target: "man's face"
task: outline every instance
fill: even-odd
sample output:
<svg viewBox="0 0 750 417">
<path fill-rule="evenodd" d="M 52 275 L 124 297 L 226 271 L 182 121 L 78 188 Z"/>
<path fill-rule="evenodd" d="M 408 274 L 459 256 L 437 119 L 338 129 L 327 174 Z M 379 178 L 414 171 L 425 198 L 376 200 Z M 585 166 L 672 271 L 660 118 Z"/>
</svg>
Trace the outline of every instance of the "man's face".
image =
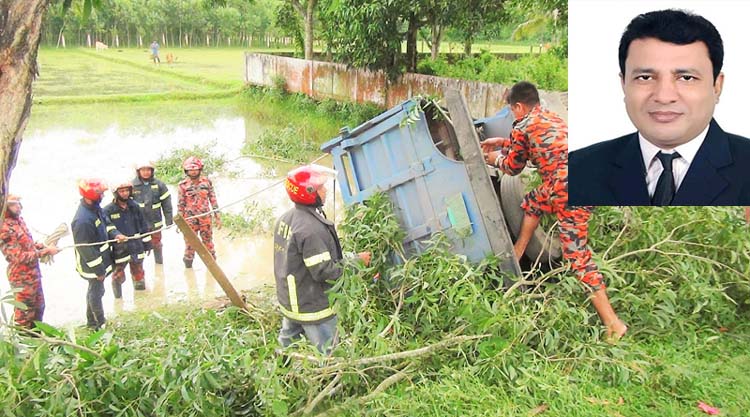
<svg viewBox="0 0 750 417">
<path fill-rule="evenodd" d="M 129 199 L 130 197 L 130 188 L 121 188 L 117 189 L 117 194 L 120 199 L 124 201 Z"/>
<path fill-rule="evenodd" d="M 199 176 L 200 172 L 199 170 L 187 170 L 187 175 L 192 178 L 196 178 Z"/>
<path fill-rule="evenodd" d="M 319 196 L 322 203 L 325 203 L 327 194 L 327 189 L 325 183 L 318 188 L 317 192 Z"/>
<path fill-rule="evenodd" d="M 664 42 L 654 38 L 636 39 L 630 44 L 625 65 L 625 72 L 621 79 L 627 112 L 631 120 L 642 135 L 656 146 L 667 149 L 673 148 L 694 138 L 704 130 L 712 118 L 715 105 L 719 98 L 723 82 L 723 74 L 719 74 L 714 84 L 713 77 L 713 68 L 709 56 L 707 46 L 702 42 L 680 45 Z"/>
<path fill-rule="evenodd" d="M 146 179 L 150 179 L 152 175 L 152 169 L 150 168 L 140 168 L 138 171 L 141 178 Z"/>
<path fill-rule="evenodd" d="M 20 203 L 15 202 L 13 203 L 7 203 L 6 207 L 9 212 L 11 213 L 13 217 L 17 217 L 21 215 L 22 207 Z"/>
</svg>

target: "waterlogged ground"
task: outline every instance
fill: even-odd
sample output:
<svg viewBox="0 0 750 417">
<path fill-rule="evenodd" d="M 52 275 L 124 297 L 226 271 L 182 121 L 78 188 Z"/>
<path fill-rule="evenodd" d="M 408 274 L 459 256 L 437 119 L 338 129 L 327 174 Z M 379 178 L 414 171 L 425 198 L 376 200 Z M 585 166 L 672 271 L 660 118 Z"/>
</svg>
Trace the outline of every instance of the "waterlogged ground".
<svg viewBox="0 0 750 417">
<path fill-rule="evenodd" d="M 189 148 L 197 144 L 215 143 L 214 151 L 232 161 L 229 168 L 237 174 L 232 177 L 213 177 L 219 202 L 222 206 L 239 200 L 278 181 L 290 167 L 237 157 L 243 142 L 261 133 L 265 127 L 243 111 L 237 99 L 227 100 L 51 106 L 38 106 L 34 108 L 11 182 L 11 192 L 23 195 L 24 217 L 36 239 L 40 240 L 63 222 L 69 225 L 79 203 L 76 180 L 88 176 L 102 177 L 109 182 L 132 178 L 134 162 L 142 158 L 155 159 L 175 148 Z M 165 265 L 156 267 L 151 256 L 145 263 L 147 291 L 135 293 L 128 277 L 122 299 L 116 301 L 112 295 L 110 278 L 106 279 L 105 311 L 108 315 L 188 300 L 210 299 L 224 294 L 201 261 L 196 259 L 193 270 L 186 270 L 182 264 L 183 240 L 174 228 L 163 233 Z M 231 238 L 220 231 L 215 237 L 218 260 L 237 290 L 246 290 L 273 283 L 272 246 L 270 233 Z M 45 321 L 57 325 L 83 323 L 85 316 L 85 295 L 87 284 L 75 271 L 73 249 L 67 249 L 56 256 L 54 265 L 42 265 L 46 303 Z M 271 206 L 278 215 L 290 206 L 282 186 L 277 186 L 253 198 L 262 206 Z M 59 247 L 71 245 L 73 239 L 69 236 L 59 241 Z M 8 281 L 3 279 L 0 283 L 0 289 L 4 294 L 8 289 Z M 170 184 L 176 213 L 176 188 Z M 243 207 L 240 202 L 227 210 L 235 212 Z M 3 258 L 0 268 L 7 267 Z"/>
</svg>

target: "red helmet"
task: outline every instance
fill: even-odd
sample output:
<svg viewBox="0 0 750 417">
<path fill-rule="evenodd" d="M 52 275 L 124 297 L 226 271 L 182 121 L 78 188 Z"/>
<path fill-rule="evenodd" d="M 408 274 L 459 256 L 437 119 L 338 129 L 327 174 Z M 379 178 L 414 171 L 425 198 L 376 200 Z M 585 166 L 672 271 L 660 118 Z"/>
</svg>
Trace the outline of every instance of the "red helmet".
<svg viewBox="0 0 750 417">
<path fill-rule="evenodd" d="M 288 173 L 285 183 L 285 187 L 290 199 L 294 202 L 305 205 L 314 205 L 317 201 L 318 191 L 325 183 L 330 178 L 335 178 L 336 171 L 319 165 L 312 164 L 300 167 L 293 170 Z"/>
<path fill-rule="evenodd" d="M 189 156 L 183 163 L 183 168 L 185 171 L 192 170 L 202 170 L 204 166 L 202 160 L 194 156 Z"/>
<path fill-rule="evenodd" d="M 95 179 L 83 179 L 79 181 L 78 186 L 80 195 L 85 198 L 94 201 L 99 201 L 104 193 L 107 189 L 107 185 L 103 180 L 99 179 Z"/>
</svg>

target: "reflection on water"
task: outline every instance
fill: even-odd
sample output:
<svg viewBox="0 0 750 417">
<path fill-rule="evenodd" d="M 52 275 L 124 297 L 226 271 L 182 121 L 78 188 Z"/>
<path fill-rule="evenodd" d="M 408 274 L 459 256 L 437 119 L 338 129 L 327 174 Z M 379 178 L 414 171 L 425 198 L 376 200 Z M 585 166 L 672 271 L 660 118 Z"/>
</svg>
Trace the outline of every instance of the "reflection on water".
<svg viewBox="0 0 750 417">
<path fill-rule="evenodd" d="M 111 105 L 101 109 L 89 105 L 84 110 L 92 113 L 78 126 L 68 118 L 61 128 L 34 119 L 38 114 L 33 114 L 11 181 L 10 192 L 23 195 L 23 215 L 36 240 L 43 240 L 43 232 L 50 232 L 62 222 L 69 224 L 79 203 L 76 181 L 83 177 L 101 177 L 108 181 L 133 177 L 132 164 L 144 158 L 155 159 L 172 149 L 216 141 L 216 151 L 232 159 L 236 158 L 246 138 L 260 133 L 264 127 L 229 106 L 212 118 L 201 111 L 202 103 L 181 103 L 185 111 L 203 115 L 201 119 L 188 122 L 178 117 L 178 113 L 150 114 L 142 120 L 134 120 L 128 125 L 118 120 L 89 131 L 85 120 L 97 119 L 96 112 L 100 111 L 102 120 L 113 110 Z M 220 296 L 223 292 L 197 256 L 192 270 L 186 270 L 182 262 L 183 238 L 174 228 L 163 232 L 164 266 L 155 265 L 151 256 L 145 261 L 146 291 L 134 291 L 128 271 L 122 299 L 115 300 L 112 295 L 110 276 L 105 281 L 104 309 L 108 316 L 124 311 L 152 308 L 159 305 Z M 272 245 L 270 234 L 231 239 L 220 231 L 214 234 L 218 261 L 237 290 L 245 290 L 273 282 Z M 43 284 L 46 300 L 45 321 L 55 325 L 84 323 L 86 283 L 75 271 L 73 250 L 69 249 L 57 254 L 54 265 L 42 265 Z M 220 207 L 277 182 L 279 178 L 263 178 L 264 167 L 249 159 L 243 158 L 232 161 L 233 171 L 239 172 L 238 179 L 214 178 Z M 257 196 L 258 202 L 274 207 L 277 215 L 291 206 L 281 185 Z M 72 244 L 72 238 L 68 235 L 59 242 L 60 247 Z M 8 280 L 0 280 L 0 292 L 8 291 Z M 54 111 L 47 107 L 41 114 L 45 117 L 54 117 Z M 174 185 L 170 185 L 176 213 L 177 196 Z M 237 204 L 227 211 L 241 210 L 244 204 Z M 275 167 L 279 174 L 285 173 L 288 167 Z M 215 112 L 215 103 L 207 103 L 206 107 Z M 3 258 L 0 268 L 7 267 Z M 71 110 L 60 108 L 61 113 Z"/>
</svg>

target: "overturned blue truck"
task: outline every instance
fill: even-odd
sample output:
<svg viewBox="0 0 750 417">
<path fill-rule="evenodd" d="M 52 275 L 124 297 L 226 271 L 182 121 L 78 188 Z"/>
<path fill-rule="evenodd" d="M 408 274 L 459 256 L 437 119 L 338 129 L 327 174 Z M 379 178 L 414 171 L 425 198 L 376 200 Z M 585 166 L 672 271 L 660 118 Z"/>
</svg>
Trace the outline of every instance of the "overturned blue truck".
<svg viewBox="0 0 750 417">
<path fill-rule="evenodd" d="M 423 251 L 424 241 L 440 231 L 450 240 L 453 253 L 464 255 L 469 262 L 477 262 L 492 254 L 498 256 L 502 270 L 513 275 L 521 275 L 521 265 L 537 262 L 551 266 L 561 258 L 559 239 L 538 229 L 529 245 L 520 265 L 513 255 L 513 243 L 519 232 L 523 215 L 520 206 L 524 193 L 523 177 L 506 176 L 484 162 L 479 142 L 487 137 L 509 136 L 512 121 L 502 113 L 490 118 L 472 120 L 463 97 L 457 90 L 447 90 L 445 96 L 448 109 L 442 109 L 430 101 L 408 100 L 384 112 L 354 129 L 343 128 L 339 136 L 322 145 L 322 150 L 332 155 L 345 205 L 361 203 L 377 192 L 384 192 L 389 196 L 400 224 L 405 233 L 404 247 L 409 255 Z"/>
</svg>

